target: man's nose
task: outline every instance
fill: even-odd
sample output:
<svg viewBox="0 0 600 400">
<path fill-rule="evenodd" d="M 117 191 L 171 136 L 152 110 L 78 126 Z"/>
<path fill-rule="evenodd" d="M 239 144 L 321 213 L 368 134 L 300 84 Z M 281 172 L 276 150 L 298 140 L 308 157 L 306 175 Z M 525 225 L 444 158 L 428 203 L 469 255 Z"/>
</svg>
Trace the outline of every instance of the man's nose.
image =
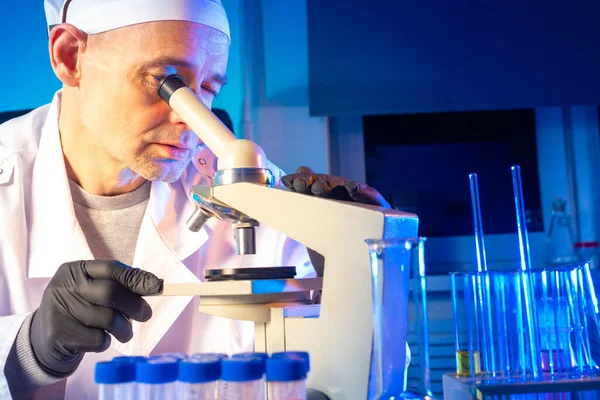
<svg viewBox="0 0 600 400">
<path fill-rule="evenodd" d="M 177 126 L 178 130 L 184 131 L 190 129 L 188 125 L 186 123 L 177 112 L 172 109 L 169 108 L 169 122 L 174 125 Z"/>
</svg>

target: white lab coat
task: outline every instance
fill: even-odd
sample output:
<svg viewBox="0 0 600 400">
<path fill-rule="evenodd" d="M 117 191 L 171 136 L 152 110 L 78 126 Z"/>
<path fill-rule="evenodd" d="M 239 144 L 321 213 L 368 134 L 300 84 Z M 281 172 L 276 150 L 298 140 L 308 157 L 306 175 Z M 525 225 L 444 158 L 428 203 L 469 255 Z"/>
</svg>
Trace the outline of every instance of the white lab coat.
<svg viewBox="0 0 600 400">
<path fill-rule="evenodd" d="M 7 356 L 23 320 L 39 306 L 44 289 L 59 266 L 69 260 L 94 259 L 75 216 L 58 131 L 60 91 L 50 104 L 0 126 L 0 399 L 10 398 L 9 388 L 3 374 Z M 196 183 L 208 184 L 216 163 L 214 155 L 206 148 L 200 147 L 195 158 L 178 181 L 174 183 L 153 182 L 148 206 L 143 218 L 132 266 L 148 270 L 168 282 L 197 281 L 207 268 L 296 265 L 298 276 L 313 276 L 314 272 L 303 246 L 265 226 L 259 228 L 257 234 L 257 256 L 238 256 L 230 224 L 212 218 L 200 232 L 190 232 L 185 223 L 196 206 L 189 200 L 189 188 Z M 78 369 L 66 382 L 66 399 L 97 399 L 93 373 L 96 362 L 121 355 L 144 355 L 167 352 L 219 352 L 230 353 L 250 351 L 253 345 L 253 324 L 205 315 L 198 312 L 198 297 L 152 297 L 147 299 L 153 309 L 153 317 L 145 324 L 134 323 L 134 338 L 124 346 L 114 339 L 109 350 L 102 354 L 88 353 Z M 52 399 L 54 395 L 42 387 L 36 398 Z M 280 175 L 281 171 L 276 167 L 275 174 Z"/>
</svg>

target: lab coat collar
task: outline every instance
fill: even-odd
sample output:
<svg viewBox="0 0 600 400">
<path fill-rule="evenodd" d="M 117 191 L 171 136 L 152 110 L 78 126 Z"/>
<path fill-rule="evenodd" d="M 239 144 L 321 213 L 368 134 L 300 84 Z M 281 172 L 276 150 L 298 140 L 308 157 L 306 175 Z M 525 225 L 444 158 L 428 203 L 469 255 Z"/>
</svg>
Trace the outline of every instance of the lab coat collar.
<svg viewBox="0 0 600 400">
<path fill-rule="evenodd" d="M 33 166 L 29 228 L 29 245 L 28 278 L 41 278 L 52 277 L 61 264 L 69 261 L 93 259 L 92 254 L 82 231 L 76 219 L 68 181 L 58 128 L 58 119 L 61 93 L 55 95 L 42 128 L 37 155 Z"/>
</svg>

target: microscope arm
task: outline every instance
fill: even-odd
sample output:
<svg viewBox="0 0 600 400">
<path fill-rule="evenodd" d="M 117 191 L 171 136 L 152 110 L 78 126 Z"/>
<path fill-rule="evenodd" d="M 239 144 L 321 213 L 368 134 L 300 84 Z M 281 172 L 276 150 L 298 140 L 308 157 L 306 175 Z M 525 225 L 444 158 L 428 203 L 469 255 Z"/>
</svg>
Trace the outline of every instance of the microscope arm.
<svg viewBox="0 0 600 400">
<path fill-rule="evenodd" d="M 335 399 L 366 399 L 369 391 L 372 356 L 373 330 L 370 255 L 365 239 L 412 238 L 417 235 L 418 220 L 415 215 L 378 207 L 319 198 L 270 187 L 272 182 L 268 177 L 266 156 L 260 147 L 251 141 L 236 139 L 200 101 L 179 76 L 168 76 L 161 80 L 157 89 L 159 96 L 173 108 L 218 158 L 218 170 L 213 179 L 212 197 L 248 217 L 272 228 L 301 243 L 325 257 L 320 313 L 315 319 L 298 316 L 284 317 L 280 308 L 278 322 L 281 329 L 272 336 L 265 330 L 254 339 L 262 341 L 266 351 L 272 348 L 308 351 L 317 362 L 313 365 L 307 386 L 322 392 Z M 403 282 L 409 280 L 408 256 L 396 261 Z M 199 228 L 210 214 L 190 223 L 192 227 Z M 256 173 L 261 179 L 245 179 L 248 169 Z M 406 285 L 399 284 L 399 290 L 404 298 L 408 300 Z M 227 174 L 240 178 L 216 181 Z M 271 319 L 269 324 L 274 330 L 277 323 Z M 397 356 L 404 360 L 403 349 Z M 408 308 L 406 302 L 401 302 L 400 306 Z M 399 332 L 406 332 L 405 326 Z"/>
<path fill-rule="evenodd" d="M 212 196 L 218 200 L 316 251 L 325 257 L 325 265 L 319 318 L 285 318 L 285 349 L 308 351 L 314 358 L 319 360 L 309 378 L 309 387 L 319 390 L 335 398 L 366 399 L 369 385 L 373 328 L 370 259 L 366 239 L 411 238 L 417 235 L 418 220 L 415 215 L 381 207 L 332 200 L 301 194 L 278 188 L 273 188 L 247 183 L 237 183 L 213 187 Z M 340 365 L 344 365 L 344 374 L 338 370 Z M 408 277 L 408 265 L 402 267 Z M 319 340 L 314 340 L 315 335 L 319 335 Z"/>
</svg>

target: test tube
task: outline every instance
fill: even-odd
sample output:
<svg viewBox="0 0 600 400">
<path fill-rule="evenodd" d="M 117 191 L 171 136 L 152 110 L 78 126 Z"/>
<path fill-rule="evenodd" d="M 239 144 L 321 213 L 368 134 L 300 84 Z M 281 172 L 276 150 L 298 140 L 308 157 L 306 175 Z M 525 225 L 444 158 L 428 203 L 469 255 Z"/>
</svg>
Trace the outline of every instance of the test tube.
<svg viewBox="0 0 600 400">
<path fill-rule="evenodd" d="M 95 381 L 98 385 L 99 400 L 111 400 L 115 399 L 126 400 L 135 400 L 135 373 L 136 369 L 135 364 L 131 363 L 109 362 L 98 362 L 95 368 Z"/>
<path fill-rule="evenodd" d="M 258 358 L 263 361 L 263 365 L 269 357 L 267 353 L 261 352 L 246 352 L 244 353 L 240 353 L 234 354 L 230 357 L 233 358 Z"/>
<path fill-rule="evenodd" d="M 285 352 L 276 352 L 271 354 L 271 358 L 297 358 L 302 360 L 305 366 L 307 375 L 310 371 L 310 357 L 308 352 L 300 351 L 287 351 Z"/>
<path fill-rule="evenodd" d="M 227 354 L 221 353 L 195 353 L 189 356 L 191 357 L 188 357 L 192 359 L 196 358 L 213 357 L 216 357 L 220 359 L 225 359 L 229 357 Z"/>
<path fill-rule="evenodd" d="M 144 362 L 149 359 L 147 357 L 139 356 L 118 356 L 120 357 L 115 357 L 110 361 L 117 362 L 126 362 L 131 363 Z"/>
<path fill-rule="evenodd" d="M 265 370 L 265 363 L 260 358 L 244 357 L 221 359 L 221 379 L 224 383 L 225 391 L 224 398 L 228 400 L 264 400 L 264 383 L 263 378 Z"/>
<path fill-rule="evenodd" d="M 539 341 L 536 311 L 534 299 L 534 292 L 531 274 L 531 262 L 525 208 L 520 167 L 514 164 L 511 168 L 518 234 L 521 263 L 521 269 L 523 273 L 522 278 L 523 303 L 526 320 L 526 328 L 529 335 L 529 340 L 531 364 L 531 372 L 533 379 L 539 379 L 541 376 L 541 368 L 539 346 Z"/>
<path fill-rule="evenodd" d="M 451 273 L 451 279 L 452 299 L 455 334 L 456 368 L 457 375 L 461 377 L 469 377 L 474 378 L 482 373 L 481 364 L 481 339 L 480 341 L 482 316 L 477 286 L 478 278 L 478 273 Z"/>
<path fill-rule="evenodd" d="M 246 353 L 241 353 L 233 354 L 231 358 L 257 358 L 261 360 L 263 364 L 263 369 L 267 368 L 266 367 L 266 361 L 269 357 L 267 353 L 263 352 L 244 352 Z M 263 391 L 262 396 L 264 397 L 266 390 L 266 380 L 264 376 L 261 379 L 261 387 Z"/>
<path fill-rule="evenodd" d="M 495 342 L 495 359 L 497 371 L 496 376 L 508 378 L 521 378 L 525 376 L 527 371 L 531 370 L 529 353 L 530 349 L 529 336 L 526 329 L 527 323 L 523 301 L 522 282 L 522 272 L 518 269 L 511 271 L 489 271 L 491 283 L 490 288 L 493 313 L 494 338 Z"/>
<path fill-rule="evenodd" d="M 208 356 L 192 358 L 180 361 L 179 366 L 178 379 L 179 383 L 178 394 L 178 400 L 214 400 L 219 399 L 219 382 L 221 375 L 221 359 L 217 357 Z"/>
<path fill-rule="evenodd" d="M 483 356 L 483 365 L 485 370 L 495 376 L 497 370 L 495 359 L 496 354 L 495 347 L 495 342 L 493 332 L 490 279 L 488 272 L 482 219 L 477 174 L 471 173 L 469 176 L 474 227 L 477 261 L 480 282 L 478 282 L 479 296 L 481 302 L 482 314 L 482 347 L 484 351 Z"/>
<path fill-rule="evenodd" d="M 590 266 L 586 263 L 582 265 L 578 265 L 566 266 L 568 278 L 565 278 L 565 286 L 567 290 L 567 296 L 569 300 L 567 304 L 568 310 L 568 315 L 572 322 L 572 331 L 571 340 L 575 350 L 573 359 L 574 363 L 574 376 L 577 378 L 584 376 L 593 376 L 596 372 L 598 368 L 592 356 L 591 336 L 595 333 L 597 334 L 597 327 L 595 324 L 595 313 L 593 303 L 595 300 L 595 294 L 593 290 L 590 292 L 589 288 L 590 282 L 587 281 L 586 267 Z"/>
<path fill-rule="evenodd" d="M 266 378 L 269 385 L 269 400 L 306 400 L 307 396 L 306 389 L 306 382 L 307 364 L 301 358 L 283 357 L 271 358 L 266 360 Z"/>
<path fill-rule="evenodd" d="M 598 364 L 600 361 L 598 358 L 597 350 L 600 346 L 600 334 L 599 307 L 597 298 L 590 271 L 590 264 L 586 262 L 576 268 L 577 279 L 583 303 L 581 308 L 582 316 L 582 321 L 585 332 L 586 332 L 584 345 L 586 350 L 590 370 L 591 374 L 598 370 Z"/>
<path fill-rule="evenodd" d="M 184 353 L 180 353 L 174 352 L 176 353 L 160 353 L 152 355 L 147 358 L 152 359 L 173 358 L 175 359 L 180 360 L 186 360 L 190 357 L 186 354 Z"/>
<path fill-rule="evenodd" d="M 155 358 L 136 364 L 136 377 L 138 398 L 141 400 L 172 400 L 176 399 L 176 383 L 178 376 L 178 360 L 171 358 Z"/>
<path fill-rule="evenodd" d="M 565 268 L 547 268 L 535 272 L 535 292 L 540 342 L 540 357 L 542 372 L 551 376 L 557 376 L 566 377 L 573 372 L 573 362 L 580 363 L 580 357 L 577 353 L 580 348 L 574 341 L 578 341 L 577 317 L 569 312 L 569 303 L 575 301 L 573 289 L 570 285 L 569 271 Z M 579 302 L 576 307 L 580 306 Z"/>
</svg>

